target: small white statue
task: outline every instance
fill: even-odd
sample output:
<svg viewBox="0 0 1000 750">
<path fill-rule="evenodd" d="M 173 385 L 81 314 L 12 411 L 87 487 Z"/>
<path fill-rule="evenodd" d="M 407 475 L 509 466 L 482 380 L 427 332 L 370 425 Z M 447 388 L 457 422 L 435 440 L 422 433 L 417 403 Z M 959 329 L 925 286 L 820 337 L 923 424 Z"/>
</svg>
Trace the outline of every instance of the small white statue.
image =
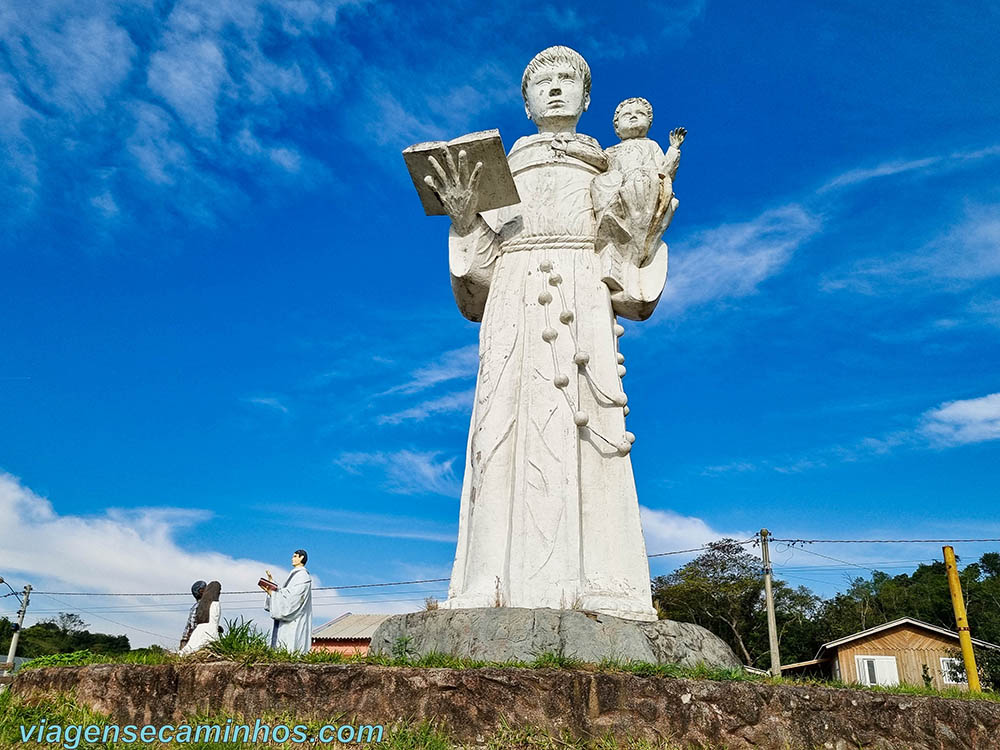
<svg viewBox="0 0 1000 750">
<path fill-rule="evenodd" d="M 658 244 L 677 205 L 672 186 L 680 163 L 680 148 L 688 131 L 681 126 L 669 132 L 669 146 L 665 154 L 657 142 L 647 137 L 653 116 L 652 106 L 645 98 L 634 97 L 622 101 L 615 110 L 613 123 L 621 142 L 605 150 L 609 165 L 607 173 L 594 180 L 593 186 L 595 209 L 599 217 L 600 231 L 606 240 L 616 244 L 626 261 L 642 267 Z"/>
</svg>

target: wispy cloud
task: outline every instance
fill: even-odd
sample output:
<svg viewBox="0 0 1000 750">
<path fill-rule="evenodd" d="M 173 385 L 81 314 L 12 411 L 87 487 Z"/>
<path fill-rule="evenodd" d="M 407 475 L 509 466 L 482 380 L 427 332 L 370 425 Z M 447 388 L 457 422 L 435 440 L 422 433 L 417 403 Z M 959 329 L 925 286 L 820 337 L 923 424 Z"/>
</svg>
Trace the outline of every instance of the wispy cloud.
<svg viewBox="0 0 1000 750">
<path fill-rule="evenodd" d="M 1000 277 L 1000 204 L 969 206 L 961 221 L 925 245 L 908 253 L 866 259 L 844 270 L 834 272 L 823 281 L 822 288 L 827 291 L 843 290 L 872 295 L 894 288 L 916 285 L 947 291 L 961 291 L 983 280 Z"/>
<path fill-rule="evenodd" d="M 289 414 L 289 409 L 281 400 L 275 397 L 252 397 L 246 399 L 247 402 L 253 404 L 266 407 L 280 412 L 284 414 Z"/>
<path fill-rule="evenodd" d="M 837 176 L 819 188 L 818 192 L 825 192 L 833 189 L 854 186 L 881 177 L 890 176 L 925 169 L 940 164 L 945 159 L 942 155 L 908 160 L 899 160 L 884 162 L 873 167 L 852 169 Z"/>
<path fill-rule="evenodd" d="M 398 515 L 376 514 L 316 507 L 296 506 L 286 506 L 278 522 L 311 529 L 333 531 L 338 533 L 402 539 L 410 539 L 455 544 L 457 537 L 457 528 L 452 524 L 444 524 L 428 520 Z M 259 508 L 260 513 L 273 512 L 273 508 Z"/>
<path fill-rule="evenodd" d="M 677 243 L 671 252 L 671 274 L 661 303 L 678 311 L 714 300 L 744 297 L 756 293 L 760 285 L 783 270 L 797 249 L 820 231 L 821 219 L 799 204 L 790 204 L 779 208 L 769 210 L 746 222 L 730 223 L 699 232 Z"/>
<path fill-rule="evenodd" d="M 424 401 L 414 406 L 392 414 L 379 416 L 377 421 L 381 424 L 399 424 L 406 421 L 421 421 L 433 415 L 471 410 L 475 389 L 470 389 L 444 395 L 440 397 Z"/>
<path fill-rule="evenodd" d="M 969 316 L 978 322 L 980 322 L 1000 328 L 1000 298 L 992 297 L 984 297 L 972 300 L 968 305 L 966 310 Z"/>
<path fill-rule="evenodd" d="M 520 108 L 519 77 L 536 45 L 540 30 L 556 25 L 592 59 L 637 50 L 635 36 L 617 29 L 617 9 L 594 7 L 583 17 L 554 4 L 517 0 L 492 10 L 470 0 L 435 5 L 359 0 L 186 0 L 122 3 L 115 0 L 39 0 L 33 3 L 4 3 L 0 9 L 0 59 L 10 68 L 0 72 L 0 146 L 6 157 L 0 165 L 0 202 L 13 208 L 0 216 L 6 222 L 31 220 L 39 206 L 49 207 L 66 194 L 64 175 L 74 174 L 72 195 L 66 197 L 65 212 L 83 224 L 114 225 L 127 219 L 169 222 L 174 215 L 209 223 L 270 192 L 276 179 L 332 179 L 336 172 L 325 150 L 330 129 L 337 130 L 338 155 L 344 141 L 361 146 L 372 160 L 389 160 L 398 172 L 398 148 L 413 142 L 482 128 L 497 108 Z M 658 2 L 641 3 L 634 9 L 661 45 L 682 38 L 704 10 L 705 0 L 685 0 L 665 10 Z M 435 28 L 433 47 L 447 52 L 425 54 L 427 42 L 413 30 Z M 502 25 L 505 29 L 505 45 L 482 45 Z"/>
<path fill-rule="evenodd" d="M 379 395 L 400 394 L 409 394 L 424 390 L 436 385 L 457 379 L 472 378 L 477 373 L 479 362 L 478 344 L 473 344 L 445 352 L 433 361 L 414 370 L 411 378 L 406 382 L 388 389 Z"/>
<path fill-rule="evenodd" d="M 456 475 L 454 469 L 455 458 L 444 458 L 436 451 L 426 452 L 402 450 L 393 452 L 343 452 L 336 460 L 337 464 L 351 473 L 362 474 L 373 468 L 382 476 L 384 486 L 388 491 L 399 494 L 436 494 L 457 498 L 461 490 L 461 481 Z"/>
<path fill-rule="evenodd" d="M 910 159 L 902 159 L 886 161 L 872 167 L 854 168 L 834 177 L 818 189 L 819 193 L 841 188 L 852 187 L 880 178 L 910 173 L 937 173 L 943 170 L 964 167 L 969 163 L 993 157 L 1000 156 L 1000 145 L 983 148 Z"/>
<path fill-rule="evenodd" d="M 343 2 L 317 3 L 294 0 L 179 0 L 173 3 L 118 3 L 111 0 L 42 0 L 34 4 L 8 3 L 0 10 L 0 56 L 10 67 L 0 78 L 0 146 L 15 157 L 5 161 L 4 190 L 53 201 L 66 191 L 56 180 L 71 170 L 74 175 L 74 208 L 91 207 L 93 220 L 117 219 L 127 214 L 121 207 L 143 198 L 147 212 L 160 208 L 211 221 L 221 199 L 239 195 L 239 177 L 251 184 L 298 172 L 305 158 L 298 144 L 288 139 L 287 125 L 307 108 L 330 97 L 336 88 L 329 63 L 317 53 L 316 41 L 330 36 Z M 24 219 L 26 201 L 13 204 Z"/>
<path fill-rule="evenodd" d="M 822 447 L 797 455 L 787 455 L 774 458 L 746 459 L 705 467 L 701 473 L 708 476 L 753 472 L 774 472 L 782 474 L 796 474 L 840 464 L 873 459 L 901 450 L 940 450 L 1000 439 L 1000 392 L 980 397 L 945 402 L 909 419 L 909 426 L 859 438 L 855 441 Z"/>
</svg>

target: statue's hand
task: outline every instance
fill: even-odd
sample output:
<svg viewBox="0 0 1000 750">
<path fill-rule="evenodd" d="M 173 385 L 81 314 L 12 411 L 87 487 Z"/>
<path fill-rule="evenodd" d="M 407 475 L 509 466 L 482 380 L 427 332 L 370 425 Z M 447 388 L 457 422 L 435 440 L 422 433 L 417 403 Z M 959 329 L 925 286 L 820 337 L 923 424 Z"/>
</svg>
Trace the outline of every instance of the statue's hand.
<svg viewBox="0 0 1000 750">
<path fill-rule="evenodd" d="M 459 150 L 457 165 L 449 150 L 444 147 L 444 155 L 448 169 L 448 173 L 434 156 L 427 157 L 438 177 L 437 181 L 432 175 L 425 176 L 424 181 L 436 194 L 450 218 L 456 232 L 460 235 L 469 234 L 477 216 L 476 194 L 483 164 L 477 161 L 470 175 L 467 152 L 463 150 Z"/>
<path fill-rule="evenodd" d="M 669 132 L 669 141 L 670 145 L 676 148 L 679 148 L 685 139 L 687 132 L 686 128 L 682 127 L 678 127 Z"/>
</svg>

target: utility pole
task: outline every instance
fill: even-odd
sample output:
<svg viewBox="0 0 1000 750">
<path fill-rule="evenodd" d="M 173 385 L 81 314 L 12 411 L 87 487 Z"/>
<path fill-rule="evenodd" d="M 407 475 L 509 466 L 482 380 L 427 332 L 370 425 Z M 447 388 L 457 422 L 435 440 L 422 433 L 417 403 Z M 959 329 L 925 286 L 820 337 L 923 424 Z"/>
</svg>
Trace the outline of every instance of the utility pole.
<svg viewBox="0 0 1000 750">
<path fill-rule="evenodd" d="M 4 670 L 3 676 L 6 677 L 13 668 L 13 661 L 15 656 L 20 633 L 22 628 L 25 614 L 29 603 L 30 595 L 32 588 L 30 584 L 24 587 L 24 594 L 20 609 L 18 611 L 18 619 L 13 632 L 10 646 L 7 658 L 8 668 Z"/>
<path fill-rule="evenodd" d="M 981 688 L 972 644 L 970 631 L 953 547 L 944 545 L 943 549 L 949 586 L 963 658 L 969 691 L 977 693 L 981 692 Z"/>
<path fill-rule="evenodd" d="M 771 667 L 770 672 L 773 677 L 781 677 L 781 665 L 776 620 L 772 587 L 772 568 L 770 560 L 768 543 L 769 531 L 764 527 L 760 532 L 764 579 Z"/>
</svg>

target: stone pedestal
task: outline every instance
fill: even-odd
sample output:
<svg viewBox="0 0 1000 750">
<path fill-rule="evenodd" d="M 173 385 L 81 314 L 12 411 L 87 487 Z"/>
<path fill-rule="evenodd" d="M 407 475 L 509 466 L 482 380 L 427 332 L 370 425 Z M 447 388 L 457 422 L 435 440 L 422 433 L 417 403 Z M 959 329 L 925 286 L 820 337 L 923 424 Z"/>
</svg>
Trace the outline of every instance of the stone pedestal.
<svg viewBox="0 0 1000 750">
<path fill-rule="evenodd" d="M 666 620 L 647 622 L 628 621 L 607 615 L 581 611 L 500 607 L 427 611 L 393 616 L 382 623 L 371 638 L 371 653 L 392 655 L 404 643 L 408 654 L 421 656 L 433 652 L 486 661 L 531 661 L 547 651 L 594 664 L 606 659 L 663 664 L 733 668 L 742 665 L 727 644 L 709 631 L 697 625 Z"/>
</svg>

